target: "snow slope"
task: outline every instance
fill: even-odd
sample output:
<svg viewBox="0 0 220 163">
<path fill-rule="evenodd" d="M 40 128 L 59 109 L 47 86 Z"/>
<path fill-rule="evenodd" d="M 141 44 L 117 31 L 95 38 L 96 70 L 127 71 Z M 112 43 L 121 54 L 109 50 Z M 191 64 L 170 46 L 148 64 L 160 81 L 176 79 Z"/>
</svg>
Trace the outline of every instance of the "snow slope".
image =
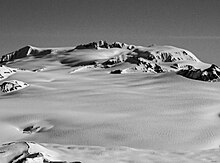
<svg viewBox="0 0 220 163">
<path fill-rule="evenodd" d="M 118 43 L 109 44 L 103 41 L 71 47 L 53 48 L 40 48 L 29 46 L 2 56 L 0 70 L 1 81 L 0 108 L 0 143 L 4 145 L 0 149 L 0 162 L 18 163 L 22 161 L 27 163 L 40 162 L 59 162 L 63 163 L 82 162 L 191 162 L 219 162 L 220 127 L 220 90 L 219 79 L 219 67 L 215 65 L 201 62 L 195 55 L 186 50 L 170 46 L 137 46 Z"/>
</svg>

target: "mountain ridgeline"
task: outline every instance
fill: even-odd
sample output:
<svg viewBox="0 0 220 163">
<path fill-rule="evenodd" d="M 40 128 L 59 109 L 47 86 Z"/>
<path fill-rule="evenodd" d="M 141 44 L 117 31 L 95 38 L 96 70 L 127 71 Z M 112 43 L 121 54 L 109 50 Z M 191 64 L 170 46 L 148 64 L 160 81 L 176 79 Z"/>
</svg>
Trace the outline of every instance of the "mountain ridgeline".
<svg viewBox="0 0 220 163">
<path fill-rule="evenodd" d="M 58 61 L 62 64 L 72 67 L 81 69 L 82 68 L 104 69 L 109 71 L 110 74 L 116 74 L 129 73 L 140 72 L 154 74 L 172 72 L 190 79 L 213 82 L 220 81 L 220 69 L 217 65 L 204 63 L 199 60 L 194 54 L 187 50 L 171 46 L 163 46 L 151 45 L 146 47 L 142 46 L 128 45 L 124 43 L 116 42 L 110 44 L 105 41 L 99 41 L 86 44 L 82 44 L 77 46 L 72 47 L 52 48 L 39 48 L 31 46 L 26 46 L 20 49 L 10 53 L 6 54 L 1 57 L 0 64 L 5 66 L 14 62 L 21 61 L 25 58 L 30 57 L 44 59 L 52 58 L 54 62 L 54 60 Z"/>
</svg>

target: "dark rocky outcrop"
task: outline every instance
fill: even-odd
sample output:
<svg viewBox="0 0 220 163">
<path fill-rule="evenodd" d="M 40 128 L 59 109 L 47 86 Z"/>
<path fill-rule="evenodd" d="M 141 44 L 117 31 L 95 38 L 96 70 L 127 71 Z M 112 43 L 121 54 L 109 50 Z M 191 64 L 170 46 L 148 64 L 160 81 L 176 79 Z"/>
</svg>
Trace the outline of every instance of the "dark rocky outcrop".
<svg viewBox="0 0 220 163">
<path fill-rule="evenodd" d="M 148 51 L 142 51 L 138 49 L 135 49 L 133 52 L 137 53 L 137 57 L 141 57 L 148 60 L 152 61 L 152 60 L 156 59 L 155 56 Z"/>
<path fill-rule="evenodd" d="M 107 49 L 112 48 L 124 48 L 130 50 L 136 47 L 132 45 L 128 45 L 124 43 L 116 42 L 115 42 L 111 44 L 110 44 L 105 41 L 101 40 L 97 42 L 93 42 L 86 44 L 82 44 L 75 47 L 75 49 L 96 49 L 103 48 Z"/>
<path fill-rule="evenodd" d="M 7 54 L 2 56 L 1 61 L 0 59 L 0 63 L 2 63 L 12 61 L 16 59 L 23 58 L 27 56 L 31 49 L 31 48 L 30 46 L 26 46 L 18 50 Z"/>
<path fill-rule="evenodd" d="M 175 62 L 176 60 L 174 57 L 173 58 L 171 53 L 163 52 L 162 54 L 161 52 L 161 57 L 163 62 Z"/>
<path fill-rule="evenodd" d="M 132 66 L 129 68 L 123 69 L 119 69 L 113 70 L 109 73 L 113 74 L 120 74 L 126 72 L 139 72 L 156 73 L 161 73 L 166 72 L 166 70 L 157 64 L 151 61 L 146 60 L 142 58 L 138 58 L 137 56 L 132 56 L 134 57 L 129 57 L 123 62 L 127 62 L 132 64 L 136 66 Z M 104 67 L 111 67 L 115 66 L 115 61 L 110 61 L 112 62 L 106 61 Z M 123 60 L 117 60 L 120 62 L 116 62 L 117 64 L 121 62 Z"/>
<path fill-rule="evenodd" d="M 117 70 L 113 70 L 109 73 L 112 74 L 121 74 L 122 72 L 122 70 L 118 69 Z"/>
<path fill-rule="evenodd" d="M 93 43 L 83 44 L 76 46 L 75 50 L 76 49 L 98 49 L 98 47 L 99 47 L 97 42 L 91 42 Z"/>
<path fill-rule="evenodd" d="M 51 49 L 47 49 L 45 50 L 40 51 L 36 50 L 34 50 L 30 53 L 34 56 L 36 57 L 34 58 L 41 58 L 47 55 L 52 53 L 52 50 Z"/>
<path fill-rule="evenodd" d="M 0 64 L 4 64 L 11 61 L 15 61 L 13 60 L 24 58 L 29 56 L 33 56 L 37 58 L 41 58 L 46 55 L 52 53 L 52 50 L 51 49 L 41 50 L 36 49 L 30 46 L 26 46 L 16 51 L 3 55 L 0 60 Z"/>
<path fill-rule="evenodd" d="M 170 67 L 174 69 L 178 69 L 179 67 L 180 66 L 176 63 L 174 63 L 174 64 L 170 66 Z"/>
<path fill-rule="evenodd" d="M 147 61 L 143 59 L 140 59 L 140 63 L 135 67 L 135 70 L 138 71 L 153 73 L 159 73 L 168 72 L 162 68 L 162 67 L 157 64 L 156 63 Z"/>
<path fill-rule="evenodd" d="M 208 68 L 203 70 L 194 68 L 193 66 L 188 65 L 187 68 L 181 70 L 176 73 L 180 75 L 181 75 L 188 78 L 193 79 L 205 81 L 209 81 L 213 82 L 216 81 L 220 81 L 220 68 L 217 66 L 213 64 Z"/>
<path fill-rule="evenodd" d="M 128 61 L 129 55 L 125 54 L 121 54 L 123 55 L 119 55 L 109 59 L 101 63 L 101 64 L 104 68 L 108 68 L 114 66 L 118 64 L 123 63 Z"/>
<path fill-rule="evenodd" d="M 4 81 L 0 86 L 0 88 L 1 92 L 6 93 L 16 92 L 17 91 L 25 88 L 29 86 L 30 85 L 26 83 L 21 81 L 16 80 L 13 80 L 9 81 Z"/>
<path fill-rule="evenodd" d="M 54 126 L 47 121 L 38 121 L 40 122 L 31 123 L 33 124 L 28 124 L 28 125 L 23 127 L 22 129 L 21 127 L 22 132 L 26 134 L 33 134 L 37 133 L 44 132 L 48 131 L 54 127 Z"/>
<path fill-rule="evenodd" d="M 29 126 L 23 129 L 23 133 L 32 134 L 30 133 L 37 132 L 41 129 L 40 126 L 36 126 L 32 125 L 30 126 Z"/>
</svg>

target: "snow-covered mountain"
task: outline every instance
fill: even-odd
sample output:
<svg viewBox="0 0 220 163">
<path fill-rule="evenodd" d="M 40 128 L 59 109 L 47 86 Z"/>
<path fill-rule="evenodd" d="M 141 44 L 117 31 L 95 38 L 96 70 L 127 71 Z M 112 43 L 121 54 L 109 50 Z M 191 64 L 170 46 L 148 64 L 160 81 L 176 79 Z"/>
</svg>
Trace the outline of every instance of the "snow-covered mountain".
<svg viewBox="0 0 220 163">
<path fill-rule="evenodd" d="M 50 59 L 58 61 L 62 64 L 76 68 L 80 69 L 83 67 L 87 69 L 88 67 L 93 69 L 98 68 L 109 70 L 110 74 L 116 74 L 137 72 L 152 73 L 159 73 L 176 72 L 176 74 L 192 79 L 206 81 L 220 81 L 220 68 L 213 64 L 207 64 L 200 61 L 194 54 L 189 51 L 184 49 L 171 46 L 161 46 L 153 45 L 144 47 L 142 46 L 128 45 L 124 43 L 116 42 L 110 44 L 105 41 L 101 41 L 78 45 L 73 47 L 51 48 L 39 48 L 31 46 L 26 46 L 20 49 L 10 53 L 3 55 L 0 62 L 2 64 L 6 64 L 17 61 L 19 59 L 30 57 L 46 59 Z"/>
</svg>

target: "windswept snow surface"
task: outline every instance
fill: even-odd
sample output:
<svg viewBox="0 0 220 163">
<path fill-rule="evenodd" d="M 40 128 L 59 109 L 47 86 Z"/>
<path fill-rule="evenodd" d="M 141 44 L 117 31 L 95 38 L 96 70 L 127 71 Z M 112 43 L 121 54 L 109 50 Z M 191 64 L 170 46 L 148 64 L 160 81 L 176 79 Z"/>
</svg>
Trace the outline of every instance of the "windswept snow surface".
<svg viewBox="0 0 220 163">
<path fill-rule="evenodd" d="M 9 156 L 15 156 L 28 148 L 27 143 L 33 143 L 35 153 L 42 153 L 33 155 L 23 155 L 22 157 L 34 162 L 30 157 L 43 161 L 48 150 L 54 152 L 54 157 L 63 161 L 100 162 L 110 162 L 109 155 L 116 162 L 134 161 L 129 155 L 136 156 L 136 162 L 146 162 L 143 160 L 175 162 L 178 158 L 184 162 L 219 161 L 218 149 L 220 144 L 220 93 L 219 74 L 220 70 L 218 66 L 201 62 L 195 55 L 186 50 L 170 46 L 146 46 L 148 47 L 130 45 L 119 43 L 111 44 L 100 42 L 65 48 L 38 48 L 30 46 L 2 56 L 0 69 L 1 83 L 18 81 L 21 85 L 25 83 L 29 86 L 12 93 L 0 95 L 0 127 L 1 131 L 0 144 L 17 141 L 22 143 L 14 146 L 6 145 L 8 150 L 0 149 L 12 154 L 0 153 L 0 158 L 6 162 L 14 158 Z M 87 151 L 94 146 L 100 146 L 91 153 Z M 74 146 L 84 146 L 79 150 L 74 150 Z M 62 155 L 62 151 L 67 151 L 67 155 Z M 48 157 L 49 160 L 53 161 L 52 157 Z M 44 147 L 40 148 L 43 142 Z M 62 156 L 55 155 L 60 153 Z"/>
</svg>

